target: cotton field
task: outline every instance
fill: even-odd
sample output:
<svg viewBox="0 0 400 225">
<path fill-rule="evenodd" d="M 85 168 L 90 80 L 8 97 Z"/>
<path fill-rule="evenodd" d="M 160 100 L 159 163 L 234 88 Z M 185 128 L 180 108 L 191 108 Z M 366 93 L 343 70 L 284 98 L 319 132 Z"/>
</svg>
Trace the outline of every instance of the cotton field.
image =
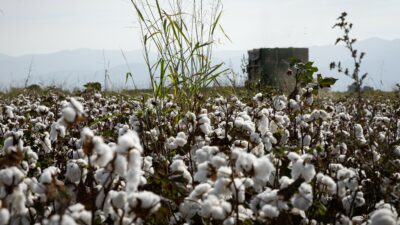
<svg viewBox="0 0 400 225">
<path fill-rule="evenodd" d="M 399 99 L 373 98 L 365 99 L 361 113 L 356 110 L 356 100 L 352 98 L 332 99 L 300 94 L 293 98 L 282 95 L 257 94 L 251 97 L 219 96 L 209 98 L 193 112 L 183 110 L 172 96 L 161 99 L 118 95 L 104 96 L 100 93 L 72 97 L 51 93 L 47 97 L 23 94 L 11 99 L 0 99 L 0 225 L 17 224 L 61 225 L 134 224 L 294 224 L 391 225 L 400 224 L 400 105 Z"/>
</svg>

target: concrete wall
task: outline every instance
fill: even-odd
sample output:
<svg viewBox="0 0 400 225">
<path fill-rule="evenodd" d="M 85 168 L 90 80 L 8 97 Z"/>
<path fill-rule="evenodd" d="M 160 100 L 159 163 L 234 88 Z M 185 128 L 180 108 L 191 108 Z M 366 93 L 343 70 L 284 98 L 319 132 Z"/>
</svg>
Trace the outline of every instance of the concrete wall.
<svg viewBox="0 0 400 225">
<path fill-rule="evenodd" d="M 255 49 L 248 51 L 249 57 L 249 62 L 247 68 L 249 82 L 258 82 L 260 81 L 262 85 L 271 86 L 279 89 L 283 91 L 289 91 L 294 88 L 295 80 L 294 76 L 287 76 L 286 73 L 289 67 L 291 57 L 294 57 L 306 62 L 309 60 L 309 53 L 308 48 L 263 48 L 259 49 Z"/>
</svg>

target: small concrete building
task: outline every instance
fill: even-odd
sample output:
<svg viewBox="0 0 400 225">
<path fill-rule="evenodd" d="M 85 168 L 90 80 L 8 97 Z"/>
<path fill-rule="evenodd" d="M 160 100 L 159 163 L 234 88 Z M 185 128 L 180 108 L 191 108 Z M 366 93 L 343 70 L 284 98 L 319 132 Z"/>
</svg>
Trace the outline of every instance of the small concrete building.
<svg viewBox="0 0 400 225">
<path fill-rule="evenodd" d="M 248 82 L 259 82 L 263 85 L 274 87 L 279 89 L 283 91 L 288 91 L 293 90 L 295 84 L 295 80 L 294 76 L 289 76 L 286 74 L 289 67 L 290 61 L 292 57 L 299 59 L 304 62 L 308 62 L 309 58 L 309 52 L 308 48 L 263 48 L 259 49 L 255 49 L 248 51 L 248 63 L 247 68 L 248 78 Z"/>
</svg>

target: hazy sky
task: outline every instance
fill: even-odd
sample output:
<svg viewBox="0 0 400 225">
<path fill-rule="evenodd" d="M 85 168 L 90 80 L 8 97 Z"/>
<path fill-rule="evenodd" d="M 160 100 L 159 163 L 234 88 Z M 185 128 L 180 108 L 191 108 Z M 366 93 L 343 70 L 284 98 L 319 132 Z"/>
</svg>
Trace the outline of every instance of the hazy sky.
<svg viewBox="0 0 400 225">
<path fill-rule="evenodd" d="M 223 0 L 224 6 L 223 25 L 233 42 L 223 44 L 219 49 L 243 50 L 260 47 L 306 46 L 332 44 L 338 35 L 338 31 L 331 28 L 339 14 L 343 11 L 349 12 L 349 19 L 355 24 L 354 35 L 360 39 L 375 37 L 390 39 L 400 38 L 399 24 L 400 20 L 400 0 Z M 139 38 L 134 11 L 129 0 L 0 0 L 0 53 L 14 56 L 35 53 L 45 53 L 68 49 L 84 48 L 101 49 L 120 49 L 128 50 L 140 48 Z"/>
</svg>

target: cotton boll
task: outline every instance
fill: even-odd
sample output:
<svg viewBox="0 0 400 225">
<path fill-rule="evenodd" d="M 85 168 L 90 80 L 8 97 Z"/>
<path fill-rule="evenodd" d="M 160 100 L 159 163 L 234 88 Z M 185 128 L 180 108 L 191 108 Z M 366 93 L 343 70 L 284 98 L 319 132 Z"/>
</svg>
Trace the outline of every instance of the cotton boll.
<svg viewBox="0 0 400 225">
<path fill-rule="evenodd" d="M 81 142 L 83 143 L 87 142 L 87 141 L 92 139 L 94 137 L 94 133 L 93 132 L 90 128 L 86 127 L 82 129 L 81 134 Z"/>
<path fill-rule="evenodd" d="M 370 225 L 396 225 L 397 223 L 397 216 L 392 210 L 385 208 L 381 209 L 379 209 L 373 212 L 370 219 L 371 221 Z"/>
<path fill-rule="evenodd" d="M 123 135 L 129 130 L 129 126 L 127 125 L 123 125 L 120 129 L 119 127 L 118 133 L 118 137 L 122 136 Z"/>
<path fill-rule="evenodd" d="M 313 165 L 307 162 L 309 161 L 308 157 L 313 157 L 309 155 L 303 155 L 301 159 L 299 159 L 293 163 L 291 173 L 292 178 L 296 180 L 297 179 L 301 176 L 306 182 L 310 182 L 312 180 L 316 173 L 315 170 L 314 165 Z"/>
<path fill-rule="evenodd" d="M 197 171 L 194 175 L 194 180 L 196 181 L 203 182 L 207 181 L 208 173 L 208 169 L 209 165 L 208 162 L 204 162 L 198 165 L 198 169 Z"/>
<path fill-rule="evenodd" d="M 211 164 L 217 169 L 221 167 L 226 166 L 228 164 L 226 158 L 221 155 L 216 155 L 211 158 Z"/>
<path fill-rule="evenodd" d="M 179 132 L 177 135 L 176 139 L 175 140 L 176 145 L 182 147 L 187 143 L 187 137 L 185 133 L 183 132 Z"/>
<path fill-rule="evenodd" d="M 235 225 L 235 218 L 231 216 L 232 217 L 228 217 L 228 218 L 224 220 L 223 225 Z"/>
<path fill-rule="evenodd" d="M 61 217 L 61 216 L 57 214 L 52 216 L 48 225 L 77 225 L 77 224 L 74 219 L 70 216 L 65 214 Z"/>
<path fill-rule="evenodd" d="M 173 137 L 169 137 L 166 142 L 166 146 L 168 149 L 173 150 L 177 148 L 178 147 L 175 141 L 175 138 Z"/>
<path fill-rule="evenodd" d="M 71 107 L 67 107 L 62 110 L 62 116 L 64 119 L 66 121 L 70 123 L 76 122 L 75 121 L 77 114 L 75 110 Z"/>
<path fill-rule="evenodd" d="M 204 146 L 200 149 L 196 150 L 196 162 L 200 164 L 207 161 L 211 160 L 212 156 L 216 154 L 219 150 L 218 151 L 218 147 L 214 146 Z"/>
<path fill-rule="evenodd" d="M 257 179 L 263 181 L 261 182 L 265 182 L 268 180 L 271 173 L 271 172 L 275 170 L 274 166 L 272 164 L 267 156 L 262 156 L 264 157 L 258 158 L 254 161 L 253 167 L 254 169 L 254 177 Z"/>
<path fill-rule="evenodd" d="M 184 179 L 189 182 L 191 183 L 192 179 L 191 175 L 187 168 L 187 167 L 182 159 L 177 159 L 173 161 L 173 162 L 170 166 L 171 171 L 174 172 L 181 172 Z"/>
<path fill-rule="evenodd" d="M 136 132 L 132 131 L 127 131 L 125 134 L 118 138 L 118 144 L 117 151 L 122 153 L 135 149 L 141 153 L 143 152 L 143 150 L 141 146 L 139 138 Z"/>
<path fill-rule="evenodd" d="M 293 206 L 299 209 L 304 211 L 308 209 L 312 204 L 313 201 L 312 186 L 306 183 L 302 183 L 298 190 L 299 192 L 294 195 L 292 199 L 292 202 Z"/>
<path fill-rule="evenodd" d="M 107 170 L 103 168 L 100 169 L 96 170 L 94 176 L 98 184 L 102 184 L 100 185 L 105 186 L 109 184 L 109 183 L 113 180 L 109 177 L 113 175 Z"/>
<path fill-rule="evenodd" d="M 279 211 L 284 210 L 288 210 L 289 208 L 287 202 L 283 201 L 282 197 L 278 194 L 278 190 L 277 189 L 273 190 L 266 188 L 267 189 L 263 192 L 258 194 L 250 201 L 250 207 L 253 211 L 254 212 L 258 212 L 264 205 L 269 204 L 276 207 Z"/>
<path fill-rule="evenodd" d="M 67 163 L 67 167 L 66 171 L 65 176 L 67 180 L 73 183 L 76 183 L 80 181 L 81 177 L 81 171 L 79 165 L 74 162 L 75 161 L 71 161 Z"/>
<path fill-rule="evenodd" d="M 142 179 L 143 171 L 137 168 L 133 168 L 128 170 L 125 177 L 126 179 L 126 189 L 128 193 L 133 192 L 138 190 L 139 185 L 144 183 L 147 181 Z"/>
<path fill-rule="evenodd" d="M 4 169 L 0 170 L 0 187 L 3 185 L 9 186 L 14 185 L 18 185 L 23 180 L 24 176 L 24 174 L 16 167 L 11 167 Z"/>
<path fill-rule="evenodd" d="M 245 200 L 245 189 L 246 185 L 243 183 L 243 179 L 235 178 L 234 181 L 235 182 L 231 184 L 231 191 L 233 195 L 233 196 L 239 203 L 243 203 Z"/>
<path fill-rule="evenodd" d="M 9 206 L 8 206 L 10 209 L 10 214 L 13 215 L 23 214 L 28 212 L 28 210 L 26 207 L 26 197 L 22 190 L 18 187 L 13 190 L 12 194 L 7 196 L 6 199 L 6 201 Z"/>
<path fill-rule="evenodd" d="M 367 142 L 366 141 L 363 133 L 363 129 L 361 125 L 360 124 L 356 124 L 355 123 L 354 128 L 355 135 L 357 139 L 358 140 L 363 143 Z"/>
<path fill-rule="evenodd" d="M 228 213 L 231 211 L 231 207 L 230 203 L 224 201 L 219 199 L 214 195 L 208 195 L 207 197 L 204 201 L 201 207 L 200 215 L 206 218 L 212 218 L 218 220 L 222 220 L 226 218 Z"/>
<path fill-rule="evenodd" d="M 293 112 L 299 111 L 298 110 L 300 109 L 300 105 L 296 100 L 292 99 L 289 100 L 289 106 L 291 110 L 292 108 Z"/>
<path fill-rule="evenodd" d="M 154 174 L 153 161 L 153 157 L 149 156 L 147 156 L 143 158 L 143 164 L 142 168 L 144 172 L 148 175 L 150 174 Z"/>
<path fill-rule="evenodd" d="M 288 153 L 288 157 L 292 162 L 296 162 L 299 158 L 300 160 L 301 156 L 294 152 L 290 152 Z"/>
<path fill-rule="evenodd" d="M 202 199 L 211 189 L 212 188 L 210 184 L 206 183 L 202 183 L 198 185 L 197 185 L 191 193 L 190 192 L 189 199 L 195 200 Z"/>
<path fill-rule="evenodd" d="M 261 210 L 260 216 L 263 217 L 271 218 L 275 218 L 279 216 L 279 211 L 276 207 L 269 205 L 264 205 Z"/>
<path fill-rule="evenodd" d="M 0 208 L 0 225 L 7 225 L 9 221 L 10 217 L 10 215 L 9 211 L 5 208 Z"/>
<path fill-rule="evenodd" d="M 54 176 L 56 176 L 60 171 L 57 167 L 51 166 L 47 168 L 46 168 L 41 175 L 39 181 L 43 184 L 50 184 L 52 181 Z"/>
<path fill-rule="evenodd" d="M 229 178 L 219 178 L 215 181 L 214 186 L 212 192 L 212 194 L 222 198 L 229 198 L 232 194 L 229 187 L 232 182 L 233 181 Z"/>
<path fill-rule="evenodd" d="M 186 219 L 190 219 L 201 209 L 201 205 L 199 201 L 195 201 L 191 199 L 186 198 L 183 203 L 180 204 L 179 209 L 180 214 L 181 212 L 182 217 Z"/>
<path fill-rule="evenodd" d="M 400 157 L 400 146 L 396 146 L 393 152 L 394 152 L 394 154 L 398 157 Z"/>
<path fill-rule="evenodd" d="M 241 152 L 238 157 L 236 161 L 235 167 L 238 172 L 251 172 L 249 171 L 253 169 L 253 163 L 256 159 L 256 156 L 253 155 L 245 152 Z"/>
<path fill-rule="evenodd" d="M 110 146 L 104 143 L 103 144 L 103 139 L 100 137 L 94 137 L 93 140 L 94 148 L 94 152 L 95 154 L 91 156 L 91 161 L 96 165 L 101 166 L 99 167 L 104 167 L 112 160 L 114 152 L 113 151 Z"/>
<path fill-rule="evenodd" d="M 337 189 L 336 190 L 337 186 L 334 180 L 330 177 L 322 174 L 323 173 L 318 173 L 316 177 L 317 177 L 317 181 L 320 183 L 321 189 L 321 190 L 325 190 L 330 194 L 335 194 Z"/>
<path fill-rule="evenodd" d="M 269 129 L 269 120 L 267 116 L 263 115 L 261 119 L 259 120 L 258 125 L 258 130 L 260 131 L 261 135 L 264 135 Z"/>
<path fill-rule="evenodd" d="M 280 185 L 280 189 L 283 189 L 287 187 L 292 183 L 294 182 L 294 180 L 286 176 L 282 176 L 279 180 Z"/>
<path fill-rule="evenodd" d="M 147 191 L 143 191 L 141 192 L 137 192 L 133 193 L 128 196 L 129 207 L 138 210 L 142 209 L 145 210 L 150 214 L 155 213 L 161 207 L 160 198 L 159 196 L 151 192 Z"/>
<path fill-rule="evenodd" d="M 120 209 L 123 209 L 125 205 L 125 204 L 127 201 L 127 193 L 123 191 L 118 191 L 120 192 L 116 192 L 116 193 L 111 200 L 112 205 Z"/>
<path fill-rule="evenodd" d="M 256 144 L 260 143 L 261 141 L 261 137 L 259 133 L 254 132 L 252 133 L 251 133 L 250 137 L 250 141 Z"/>
<path fill-rule="evenodd" d="M 355 207 L 359 207 L 365 204 L 365 200 L 363 197 L 363 193 L 358 191 L 355 197 L 354 194 L 349 195 L 342 198 L 342 204 L 344 209 L 349 213 L 350 211 L 351 206 L 353 203 Z"/>
<path fill-rule="evenodd" d="M 83 105 L 74 98 L 71 98 L 70 101 L 71 106 L 73 107 L 78 114 L 82 114 L 84 113 L 84 109 Z"/>
<path fill-rule="evenodd" d="M 286 96 L 280 95 L 282 96 L 275 96 L 273 99 L 273 104 L 274 108 L 278 111 L 280 111 L 286 108 L 287 104 L 287 100 Z"/>
<path fill-rule="evenodd" d="M 311 142 L 311 136 L 309 135 L 305 135 L 302 141 L 302 145 L 307 147 L 310 146 Z"/>
</svg>

